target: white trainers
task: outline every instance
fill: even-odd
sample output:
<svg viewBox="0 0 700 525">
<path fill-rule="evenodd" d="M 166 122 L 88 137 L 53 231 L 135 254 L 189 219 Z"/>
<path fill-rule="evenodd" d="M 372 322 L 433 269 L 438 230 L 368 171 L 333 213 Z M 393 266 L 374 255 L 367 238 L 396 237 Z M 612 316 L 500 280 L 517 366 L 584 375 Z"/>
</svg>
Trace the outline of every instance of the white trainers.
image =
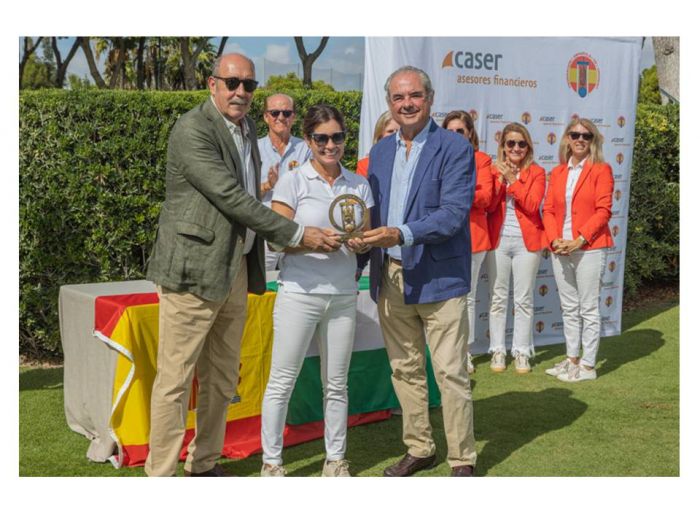
<svg viewBox="0 0 700 525">
<path fill-rule="evenodd" d="M 471 353 L 467 352 L 467 358 L 466 367 L 468 374 L 473 374 L 475 370 L 475 368 L 473 364 L 472 357 Z"/>
<path fill-rule="evenodd" d="M 325 461 L 323 466 L 322 477 L 351 477 L 349 470 L 349 465 L 348 461 L 343 459 L 344 460 L 329 461 Z"/>
<path fill-rule="evenodd" d="M 492 371 L 498 373 L 502 372 L 506 370 L 506 354 L 503 352 L 494 352 L 492 355 L 490 367 Z"/>
<path fill-rule="evenodd" d="M 525 374 L 531 372 L 531 366 L 529 362 L 529 357 L 525 354 L 518 352 L 515 358 L 515 369 L 516 373 L 521 374 Z"/>
<path fill-rule="evenodd" d="M 570 366 L 576 366 L 566 357 L 564 360 L 558 363 L 553 367 L 546 370 L 545 373 L 551 376 L 556 377 L 563 373 L 568 372 Z"/>
<path fill-rule="evenodd" d="M 557 376 L 557 380 L 558 379 L 565 382 L 577 382 L 587 380 L 593 380 L 597 378 L 597 374 L 595 369 L 587 369 L 582 365 L 573 365 L 573 364 L 569 367 L 568 371 Z"/>
<path fill-rule="evenodd" d="M 281 465 L 272 465 L 264 463 L 260 472 L 261 477 L 286 477 L 287 473 L 286 469 Z"/>
</svg>

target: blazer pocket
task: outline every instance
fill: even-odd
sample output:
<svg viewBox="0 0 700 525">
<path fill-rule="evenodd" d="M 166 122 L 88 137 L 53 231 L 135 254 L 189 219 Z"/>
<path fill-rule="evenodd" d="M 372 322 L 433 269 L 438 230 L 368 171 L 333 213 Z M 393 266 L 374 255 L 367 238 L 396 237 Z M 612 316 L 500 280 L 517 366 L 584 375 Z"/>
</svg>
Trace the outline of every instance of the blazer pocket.
<svg viewBox="0 0 700 525">
<path fill-rule="evenodd" d="M 215 234 L 213 230 L 204 227 L 197 224 L 183 221 L 176 221 L 176 230 L 177 234 L 187 237 L 194 238 L 202 241 L 207 244 L 211 244 L 215 238 Z"/>
</svg>

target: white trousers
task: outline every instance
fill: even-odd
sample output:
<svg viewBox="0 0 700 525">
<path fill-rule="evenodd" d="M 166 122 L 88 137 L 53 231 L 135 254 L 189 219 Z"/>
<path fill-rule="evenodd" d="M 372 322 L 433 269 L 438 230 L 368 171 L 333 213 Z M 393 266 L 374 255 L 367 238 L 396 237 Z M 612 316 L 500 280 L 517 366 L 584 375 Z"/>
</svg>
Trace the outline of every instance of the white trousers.
<svg viewBox="0 0 700 525">
<path fill-rule="evenodd" d="M 284 255 L 283 252 L 277 252 L 270 249 L 265 242 L 265 267 L 266 271 L 273 271 L 277 270 L 278 264 L 282 256 Z"/>
<path fill-rule="evenodd" d="M 489 318 L 490 352 L 506 352 L 506 339 L 505 335 L 511 272 L 513 277 L 514 324 L 511 352 L 514 357 L 518 352 L 533 357 L 534 353 L 533 333 L 534 305 L 533 291 L 541 256 L 541 250 L 532 252 L 528 251 L 521 236 L 502 236 L 498 248 L 489 252 L 487 258 L 491 295 Z"/>
<path fill-rule="evenodd" d="M 554 255 L 552 259 L 553 271 L 557 284 L 562 311 L 567 352 L 567 357 L 578 358 L 582 347 L 583 351 L 581 362 L 590 368 L 595 366 L 600 337 L 600 313 L 599 309 L 600 285 L 606 261 L 606 249 L 595 250 L 579 250 L 568 256 Z"/>
<path fill-rule="evenodd" d="M 328 461 L 344 459 L 346 444 L 348 408 L 347 379 L 355 332 L 357 295 L 304 294 L 287 292 L 280 286 L 277 295 L 273 315 L 274 336 L 270 374 L 262 403 L 262 434 L 263 462 L 273 465 L 282 465 L 283 432 L 286 420 L 289 400 L 312 338 L 316 334 L 320 355 L 320 364 L 324 395 L 325 444 Z"/>
<path fill-rule="evenodd" d="M 472 253 L 471 260 L 471 288 L 466 297 L 468 324 L 469 333 L 468 334 L 468 343 L 470 346 L 474 343 L 475 337 L 475 300 L 477 291 L 477 287 L 479 279 L 480 270 L 487 253 L 486 251 L 476 253 Z"/>
</svg>

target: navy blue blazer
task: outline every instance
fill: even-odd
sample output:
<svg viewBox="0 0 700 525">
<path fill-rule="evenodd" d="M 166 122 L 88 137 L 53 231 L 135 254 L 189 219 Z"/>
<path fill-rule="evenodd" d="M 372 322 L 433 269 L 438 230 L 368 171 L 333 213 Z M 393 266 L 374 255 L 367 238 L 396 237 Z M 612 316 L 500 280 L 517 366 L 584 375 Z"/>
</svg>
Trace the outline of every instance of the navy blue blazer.
<svg viewBox="0 0 700 525">
<path fill-rule="evenodd" d="M 475 177 L 474 153 L 472 145 L 459 134 L 442 129 L 431 119 L 426 142 L 421 152 L 407 198 L 404 221 L 414 236 L 414 245 L 402 247 L 405 304 L 419 304 L 437 302 L 467 294 L 470 289 L 471 245 L 469 225 L 469 215 L 474 193 Z M 396 137 L 392 135 L 379 141 L 370 151 L 368 177 L 375 203 L 371 210 L 372 227 L 386 226 L 392 175 L 396 151 Z M 370 293 L 375 303 L 378 296 L 386 250 L 376 247 L 358 261 L 362 268 L 370 260 Z"/>
</svg>

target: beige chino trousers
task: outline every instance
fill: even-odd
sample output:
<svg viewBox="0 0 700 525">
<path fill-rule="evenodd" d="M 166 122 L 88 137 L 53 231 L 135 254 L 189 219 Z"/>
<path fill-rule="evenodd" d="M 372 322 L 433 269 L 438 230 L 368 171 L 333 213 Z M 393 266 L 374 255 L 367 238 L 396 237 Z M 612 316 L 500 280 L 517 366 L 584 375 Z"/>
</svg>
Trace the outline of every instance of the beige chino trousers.
<svg viewBox="0 0 700 525">
<path fill-rule="evenodd" d="M 432 437 L 432 429 L 429 418 L 429 406 L 425 351 L 427 335 L 433 368 L 442 399 L 443 417 L 448 450 L 447 461 L 451 467 L 476 464 L 476 449 L 473 428 L 473 410 L 471 389 L 466 367 L 468 324 L 466 314 L 466 295 L 434 303 L 408 305 L 404 303 L 404 288 L 402 266 L 390 260 L 385 263 L 378 303 L 379 320 L 392 370 L 392 382 L 403 413 L 403 440 L 408 448 L 408 453 L 415 457 L 427 457 L 435 454 L 436 447 Z"/>
<path fill-rule="evenodd" d="M 151 406 L 150 451 L 145 464 L 145 471 L 148 476 L 170 476 L 175 475 L 186 427 L 188 405 L 193 377 L 196 369 L 198 384 L 195 437 L 189 444 L 185 470 L 196 473 L 204 472 L 213 468 L 222 451 L 225 434 L 227 409 L 235 393 L 239 375 L 240 345 L 247 314 L 247 268 L 245 258 L 241 263 L 228 297 L 223 302 L 207 301 L 191 293 L 177 292 L 158 286 L 159 300 L 159 342 L 157 360 L 157 372 L 152 391 Z"/>
</svg>

